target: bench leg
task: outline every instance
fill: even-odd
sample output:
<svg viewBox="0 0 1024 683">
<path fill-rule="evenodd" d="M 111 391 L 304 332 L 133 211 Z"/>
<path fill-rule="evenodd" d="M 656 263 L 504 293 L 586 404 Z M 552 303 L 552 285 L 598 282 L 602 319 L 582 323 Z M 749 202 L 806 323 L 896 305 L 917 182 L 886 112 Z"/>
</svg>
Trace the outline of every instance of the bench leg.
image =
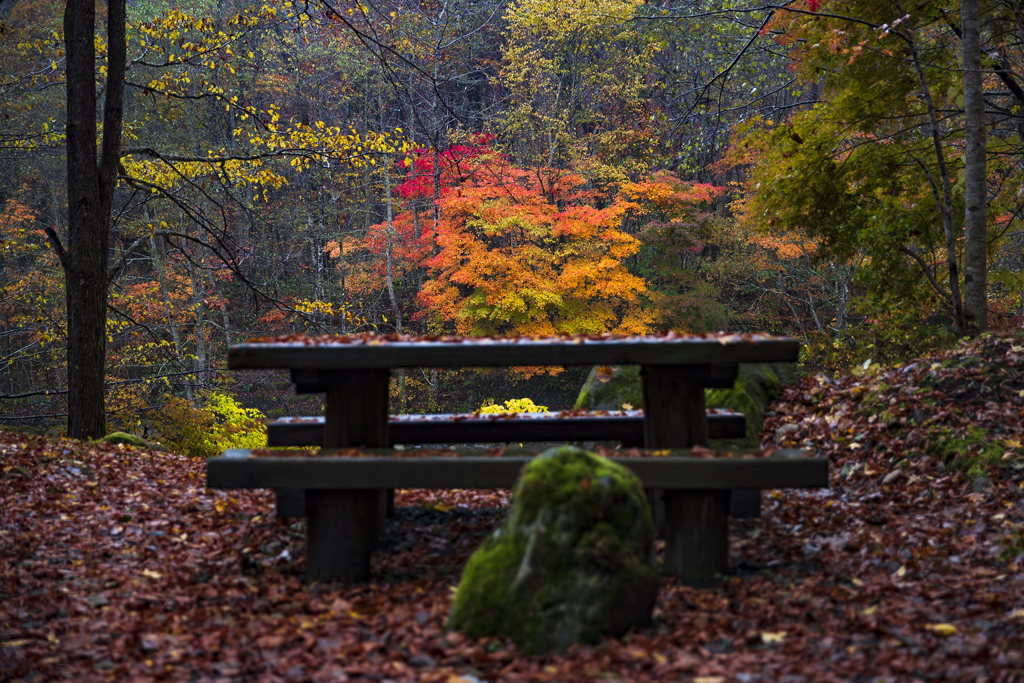
<svg viewBox="0 0 1024 683">
<path fill-rule="evenodd" d="M 306 512 L 306 500 L 305 489 L 297 489 L 290 488 L 286 489 L 274 489 L 276 501 L 276 515 L 278 519 L 297 518 L 305 517 Z"/>
<path fill-rule="evenodd" d="M 369 558 L 376 544 L 382 497 L 377 490 L 306 490 L 307 510 L 307 582 L 356 581 L 368 578 L 370 573 Z"/>
<path fill-rule="evenodd" d="M 664 565 L 665 572 L 677 575 L 684 584 L 697 586 L 710 584 L 717 574 L 726 574 L 728 570 L 728 518 L 730 490 L 666 490 L 663 495 L 665 502 L 666 539 Z"/>
<path fill-rule="evenodd" d="M 729 516 L 736 518 L 759 518 L 761 514 L 761 489 L 757 488 L 741 488 L 732 490 L 730 502 Z"/>
<path fill-rule="evenodd" d="M 656 534 L 656 538 L 664 540 L 666 531 L 665 522 L 665 506 L 662 489 L 649 488 L 645 490 L 648 499 Z"/>
</svg>

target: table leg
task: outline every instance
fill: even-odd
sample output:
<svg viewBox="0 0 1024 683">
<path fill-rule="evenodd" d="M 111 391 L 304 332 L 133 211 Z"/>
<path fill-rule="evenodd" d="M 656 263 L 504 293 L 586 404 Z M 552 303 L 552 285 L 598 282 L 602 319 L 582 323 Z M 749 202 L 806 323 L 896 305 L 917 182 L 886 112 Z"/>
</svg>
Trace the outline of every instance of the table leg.
<svg viewBox="0 0 1024 683">
<path fill-rule="evenodd" d="M 379 491 L 374 489 L 322 490 L 306 490 L 307 512 L 307 559 L 306 582 L 357 581 L 368 578 L 370 574 L 370 555 L 376 544 L 378 520 L 381 496 Z"/>
<path fill-rule="evenodd" d="M 320 376 L 326 387 L 325 421 L 323 442 L 324 448 L 341 447 L 388 447 L 388 391 L 390 372 L 387 368 L 334 371 L 321 371 Z"/>
<path fill-rule="evenodd" d="M 732 490 L 729 515 L 734 518 L 756 518 L 760 517 L 761 511 L 761 496 L 762 490 L 759 488 L 739 488 Z"/>
<path fill-rule="evenodd" d="M 704 388 L 710 378 L 710 368 L 705 365 L 678 365 L 674 366 L 642 366 L 645 417 L 644 424 L 645 448 L 685 448 L 697 444 L 706 445 L 708 438 L 704 396 Z"/>
<path fill-rule="evenodd" d="M 709 490 L 665 490 L 664 495 L 666 511 L 666 540 L 664 560 L 664 571 L 678 576 L 683 584 L 699 586 L 711 583 L 717 574 L 726 574 L 728 570 L 728 517 L 730 490 Z"/>
<path fill-rule="evenodd" d="M 296 518 L 300 518 L 305 516 L 306 508 L 306 502 L 305 489 L 297 488 L 274 489 L 276 500 L 276 516 L 281 519 Z"/>
<path fill-rule="evenodd" d="M 676 366 L 642 366 L 645 417 L 644 424 L 644 446 L 649 449 L 666 448 L 683 448 L 707 443 L 707 421 L 704 402 L 704 387 L 710 380 L 711 367 L 704 365 L 680 365 Z M 666 512 L 662 489 L 647 489 L 656 530 L 659 538 L 667 538 Z"/>
<path fill-rule="evenodd" d="M 307 581 L 325 581 L 332 580 L 356 581 L 369 577 L 369 557 L 384 527 L 387 498 L 385 490 L 307 490 Z M 341 447 L 386 447 L 388 443 L 388 392 L 390 371 L 385 368 L 317 371 L 313 384 L 325 392 L 325 417 L 323 444 L 325 449 Z"/>
</svg>

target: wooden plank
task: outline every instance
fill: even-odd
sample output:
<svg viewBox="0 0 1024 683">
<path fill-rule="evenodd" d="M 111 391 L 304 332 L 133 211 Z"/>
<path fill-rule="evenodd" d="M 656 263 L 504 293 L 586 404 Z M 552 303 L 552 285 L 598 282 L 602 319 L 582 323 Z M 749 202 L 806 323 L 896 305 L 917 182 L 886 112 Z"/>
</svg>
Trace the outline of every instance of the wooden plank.
<svg viewBox="0 0 1024 683">
<path fill-rule="evenodd" d="M 559 417 L 557 413 L 545 413 L 540 417 L 522 415 L 515 418 L 494 419 L 468 415 L 411 415 L 390 419 L 388 429 L 390 444 L 438 444 L 546 441 L 619 441 L 628 446 L 638 446 L 643 444 L 643 415 L 638 411 L 629 411 L 624 415 Z M 323 442 L 323 418 L 310 417 L 297 421 L 283 420 L 267 424 L 268 444 L 271 448 L 291 446 L 321 446 Z M 707 413 L 709 438 L 743 438 L 746 428 L 745 417 L 740 413 Z"/>
<path fill-rule="evenodd" d="M 326 454 L 310 457 L 277 457 L 269 456 L 245 457 L 248 451 L 228 451 L 228 457 L 209 458 L 207 466 L 207 484 L 213 488 L 300 488 L 308 490 L 383 488 L 512 488 L 521 469 L 531 458 L 520 455 L 501 457 L 382 457 L 394 451 L 380 450 L 381 457 L 374 457 L 374 449 L 362 449 L 369 457 L 333 457 Z M 819 487 L 828 485 L 828 460 L 823 458 L 803 457 L 710 458 L 666 457 L 614 458 L 610 459 L 631 469 L 646 486 L 683 490 L 704 489 Z"/>
<path fill-rule="evenodd" d="M 456 341 L 396 341 L 371 343 L 248 343 L 231 346 L 228 351 L 228 367 L 234 369 L 273 368 L 318 370 L 352 368 L 433 367 L 490 367 L 503 366 L 638 364 L 642 365 L 727 364 L 748 362 L 797 361 L 800 344 L 796 339 L 766 335 L 724 335 L 704 337 L 694 336 L 670 338 L 652 336 L 602 340 L 589 340 L 585 338 L 547 339 L 514 338 L 510 339 L 464 339 Z"/>
</svg>

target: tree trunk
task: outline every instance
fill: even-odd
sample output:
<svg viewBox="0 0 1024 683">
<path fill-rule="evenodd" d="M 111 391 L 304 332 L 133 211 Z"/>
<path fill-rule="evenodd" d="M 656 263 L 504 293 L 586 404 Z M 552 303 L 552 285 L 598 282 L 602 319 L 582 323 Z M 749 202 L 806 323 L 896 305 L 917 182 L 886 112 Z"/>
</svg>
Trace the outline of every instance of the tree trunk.
<svg viewBox="0 0 1024 683">
<path fill-rule="evenodd" d="M 385 157 L 384 165 L 386 208 L 387 239 L 386 246 L 386 284 L 394 318 L 393 325 L 398 334 L 402 334 L 401 312 L 395 295 L 393 271 L 393 255 L 395 232 L 393 224 L 393 212 L 389 166 L 391 162 L 390 157 Z"/>
<path fill-rule="evenodd" d="M 125 36 L 125 0 L 109 0 L 107 7 L 108 68 L 103 113 L 102 148 L 97 152 L 95 21 L 95 3 L 84 1 L 66 3 L 64 18 L 67 110 L 66 131 L 68 188 L 68 249 L 58 248 L 65 276 L 68 340 L 68 436 L 75 438 L 100 438 L 106 433 L 104 396 L 108 254 L 111 210 L 120 153 L 126 47 Z"/>
<path fill-rule="evenodd" d="M 968 329 L 973 335 L 987 328 L 987 196 L 986 141 L 983 80 L 980 38 L 979 0 L 962 0 L 961 6 L 965 124 L 965 198 L 964 306 Z"/>
</svg>

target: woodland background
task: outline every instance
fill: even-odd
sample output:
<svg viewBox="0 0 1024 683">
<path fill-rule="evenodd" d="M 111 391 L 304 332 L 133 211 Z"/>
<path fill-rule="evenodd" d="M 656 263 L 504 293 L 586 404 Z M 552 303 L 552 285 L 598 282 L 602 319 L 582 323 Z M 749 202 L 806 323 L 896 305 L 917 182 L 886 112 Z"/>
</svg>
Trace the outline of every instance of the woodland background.
<svg viewBox="0 0 1024 683">
<path fill-rule="evenodd" d="M 970 3 L 977 20 L 957 4 L 803 0 L 779 4 L 618 0 L 517 0 L 266 3 L 208 0 L 179 5 L 157 1 L 127 2 L 123 120 L 110 225 L 104 385 L 108 428 L 179 438 L 180 452 L 203 452 L 200 435 L 221 428 L 223 438 L 249 438 L 262 417 L 321 412 L 314 399 L 293 396 L 283 374 L 225 372 L 226 347 L 255 335 L 294 333 L 517 334 L 756 330 L 792 335 L 804 341 L 803 366 L 828 373 L 863 363 L 902 360 L 981 329 L 1021 327 L 1023 239 L 1020 227 L 1024 17 L 1016 0 Z M 60 431 L 69 413 L 65 259 L 74 249 L 69 227 L 63 3 L 47 0 L 0 1 L 0 425 Z M 394 378 L 394 407 L 403 412 L 466 410 L 524 395 L 555 409 L 570 407 L 586 370 L 569 368 L 559 373 L 407 371 Z M 108 92 L 107 33 L 101 21 L 95 36 L 97 99 L 101 106 Z M 968 228 L 980 209 L 982 231 Z"/>
</svg>

